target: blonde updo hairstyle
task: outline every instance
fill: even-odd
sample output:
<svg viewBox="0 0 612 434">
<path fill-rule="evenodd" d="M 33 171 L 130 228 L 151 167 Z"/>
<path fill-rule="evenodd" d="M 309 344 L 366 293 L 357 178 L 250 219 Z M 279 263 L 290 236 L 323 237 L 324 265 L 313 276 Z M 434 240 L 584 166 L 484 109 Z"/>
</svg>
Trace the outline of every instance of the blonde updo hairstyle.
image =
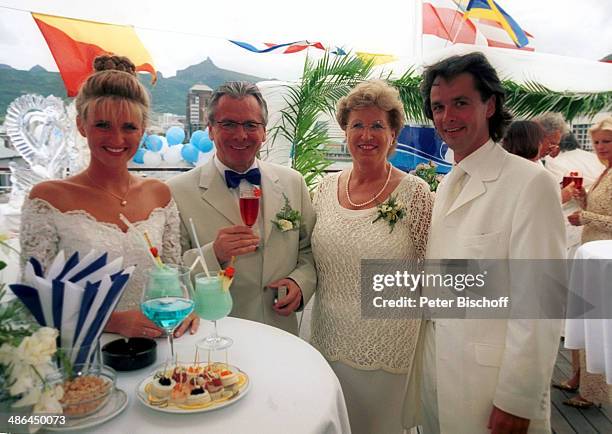
<svg viewBox="0 0 612 434">
<path fill-rule="evenodd" d="M 395 134 L 395 138 L 389 150 L 388 154 L 393 153 L 397 145 L 397 140 L 405 122 L 405 117 L 403 105 L 400 98 L 399 91 L 382 80 L 369 80 L 361 83 L 351 90 L 349 94 L 341 98 L 337 104 L 336 119 L 341 128 L 346 132 L 349 115 L 352 110 L 360 109 L 370 107 L 376 107 L 388 113 L 388 120 L 391 127 Z"/>
<path fill-rule="evenodd" d="M 120 111 L 141 113 L 142 117 L 143 128 L 147 123 L 150 104 L 150 99 L 147 89 L 138 81 L 135 65 L 126 57 L 105 55 L 97 57 L 94 61 L 94 72 L 82 85 L 76 98 L 76 107 L 78 116 L 86 120 L 88 113 L 96 109 L 111 110 L 105 105 L 109 102 L 118 100 L 121 104 Z"/>
</svg>

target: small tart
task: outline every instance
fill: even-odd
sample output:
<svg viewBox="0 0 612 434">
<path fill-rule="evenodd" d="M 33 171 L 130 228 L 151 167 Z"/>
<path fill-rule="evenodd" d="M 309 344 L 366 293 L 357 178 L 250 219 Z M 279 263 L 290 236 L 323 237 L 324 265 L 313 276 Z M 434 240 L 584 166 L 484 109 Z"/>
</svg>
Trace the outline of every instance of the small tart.
<svg viewBox="0 0 612 434">
<path fill-rule="evenodd" d="M 225 375 L 222 373 L 220 378 L 223 386 L 227 388 L 239 382 L 239 378 L 237 374 L 227 371 L 229 373 Z"/>
<path fill-rule="evenodd" d="M 159 398 L 167 398 L 171 396 L 172 391 L 176 384 L 175 380 L 165 377 L 155 378 L 151 385 L 151 393 L 154 397 Z M 164 384 L 168 382 L 170 384 Z"/>
<path fill-rule="evenodd" d="M 189 396 L 186 401 L 188 405 L 200 405 L 208 403 L 212 400 L 211 396 L 206 389 L 199 387 L 201 388 L 196 388 L 192 390 Z"/>
</svg>

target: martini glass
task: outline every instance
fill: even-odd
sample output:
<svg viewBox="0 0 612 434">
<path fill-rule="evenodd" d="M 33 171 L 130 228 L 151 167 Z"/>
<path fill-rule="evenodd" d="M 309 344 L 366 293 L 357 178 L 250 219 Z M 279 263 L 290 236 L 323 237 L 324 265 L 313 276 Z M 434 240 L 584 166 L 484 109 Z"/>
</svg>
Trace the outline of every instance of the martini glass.
<svg viewBox="0 0 612 434">
<path fill-rule="evenodd" d="M 194 303 L 190 295 L 192 291 L 189 268 L 183 266 L 165 265 L 161 267 L 155 267 L 148 271 L 148 279 L 143 291 L 141 299 L 141 309 L 144 315 L 159 327 L 166 331 L 170 348 L 170 356 L 174 360 L 173 339 L 174 331 L 183 320 L 192 312 Z"/>
<path fill-rule="evenodd" d="M 196 314 L 201 318 L 213 322 L 214 327 L 213 333 L 197 343 L 198 346 L 204 349 L 214 351 L 228 348 L 233 344 L 233 340 L 228 337 L 218 335 L 217 328 L 217 320 L 221 319 L 227 316 L 232 310 L 233 302 L 230 291 L 224 288 L 222 278 L 218 276 L 208 276 L 204 273 L 200 273 L 195 276 L 195 288 L 194 292 L 195 310 Z"/>
</svg>

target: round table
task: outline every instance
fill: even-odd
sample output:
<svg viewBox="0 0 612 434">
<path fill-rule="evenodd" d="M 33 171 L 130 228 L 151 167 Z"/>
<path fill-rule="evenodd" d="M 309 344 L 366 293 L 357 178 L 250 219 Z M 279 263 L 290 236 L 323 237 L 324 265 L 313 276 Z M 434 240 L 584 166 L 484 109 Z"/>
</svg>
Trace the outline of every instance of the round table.
<svg viewBox="0 0 612 434">
<path fill-rule="evenodd" d="M 86 432 L 107 433 L 152 433 L 161 432 L 193 434 L 199 432 L 224 433 L 304 433 L 313 434 L 350 433 L 347 410 L 339 381 L 321 354 L 303 340 L 282 330 L 256 322 L 229 317 L 218 321 L 219 334 L 230 336 L 235 342 L 229 350 L 229 363 L 235 365 L 248 374 L 252 383 L 248 394 L 230 406 L 209 412 L 189 414 L 172 414 L 160 412 L 143 405 L 136 395 L 137 384 L 155 368 L 151 367 L 136 371 L 118 373 L 117 386 L 128 394 L 129 400 L 127 409 L 113 419 L 95 428 L 89 428 Z M 197 341 L 212 331 L 212 324 L 203 320 L 197 335 L 187 335 L 175 340 L 175 350 L 180 360 L 193 360 Z M 159 339 L 157 350 L 157 359 L 160 364 L 169 353 L 167 341 Z M 117 337 L 112 335 L 104 335 L 103 343 Z"/>
<path fill-rule="evenodd" d="M 612 384 L 612 239 L 585 243 L 577 250 L 574 260 L 570 281 L 570 297 L 568 301 L 568 317 L 565 328 L 565 347 L 569 349 L 585 349 L 587 372 L 601 374 L 605 373 L 607 383 Z M 579 314 L 584 303 L 588 306 L 583 318 L 575 319 Z"/>
</svg>

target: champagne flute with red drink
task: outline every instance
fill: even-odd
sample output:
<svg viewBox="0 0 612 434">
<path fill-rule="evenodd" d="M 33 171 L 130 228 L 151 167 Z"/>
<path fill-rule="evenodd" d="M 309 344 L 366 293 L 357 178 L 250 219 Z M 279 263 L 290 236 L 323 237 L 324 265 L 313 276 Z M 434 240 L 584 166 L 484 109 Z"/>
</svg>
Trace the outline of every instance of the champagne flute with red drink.
<svg viewBox="0 0 612 434">
<path fill-rule="evenodd" d="M 241 217 L 245 225 L 251 228 L 255 223 L 257 219 L 259 210 L 259 203 L 261 192 L 258 187 L 251 187 L 253 188 L 241 189 L 240 192 L 240 197 L 239 201 Z"/>
</svg>

